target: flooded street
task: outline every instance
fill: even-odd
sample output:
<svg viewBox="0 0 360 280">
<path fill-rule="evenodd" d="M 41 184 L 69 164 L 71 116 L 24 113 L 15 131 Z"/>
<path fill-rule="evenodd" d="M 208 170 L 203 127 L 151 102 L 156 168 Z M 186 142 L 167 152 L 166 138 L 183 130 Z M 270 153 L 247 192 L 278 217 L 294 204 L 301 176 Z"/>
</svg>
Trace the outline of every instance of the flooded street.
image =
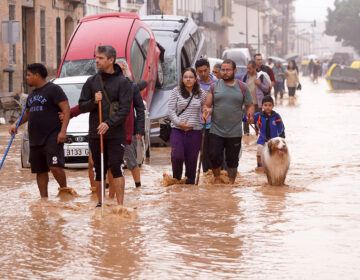
<svg viewBox="0 0 360 280">
<path fill-rule="evenodd" d="M 317 84 L 312 84 L 308 78 L 302 77 L 303 90 L 297 93 L 297 98 L 293 104 L 286 98 L 274 108 L 282 117 L 286 127 L 286 135 L 291 157 L 291 166 L 284 187 L 268 187 L 265 175 L 254 172 L 256 164 L 256 138 L 252 136 L 243 139 L 243 149 L 236 186 L 214 186 L 202 184 L 203 176 L 199 186 L 176 185 L 167 187 L 161 186 L 162 173 L 171 173 L 169 148 L 152 148 L 152 160 L 141 168 L 143 188 L 135 189 L 130 173 L 126 170 L 126 184 L 125 205 L 130 211 L 123 216 L 108 210 L 101 217 L 101 210 L 95 210 L 96 198 L 90 191 L 87 170 L 66 170 L 68 185 L 78 192 L 78 197 L 57 196 L 57 185 L 52 176 L 49 186 L 49 199 L 41 201 L 34 176 L 29 169 L 20 169 L 20 134 L 16 138 L 0 173 L 1 200 L 0 217 L 0 279 L 360 279 L 360 243 L 360 130 L 357 126 L 356 118 L 360 110 L 360 92 L 330 92 L 323 78 Z M 9 141 L 8 125 L 0 125 L 0 154 L 2 158 Z M 116 202 L 107 200 L 111 207 Z"/>
</svg>

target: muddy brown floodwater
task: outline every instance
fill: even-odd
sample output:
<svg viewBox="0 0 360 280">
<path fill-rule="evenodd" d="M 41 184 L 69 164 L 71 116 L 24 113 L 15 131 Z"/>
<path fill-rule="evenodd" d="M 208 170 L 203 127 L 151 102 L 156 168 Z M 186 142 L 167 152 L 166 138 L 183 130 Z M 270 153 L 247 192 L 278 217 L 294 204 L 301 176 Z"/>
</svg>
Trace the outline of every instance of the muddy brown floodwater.
<svg viewBox="0 0 360 280">
<path fill-rule="evenodd" d="M 239 176 L 235 186 L 214 186 L 202 184 L 195 186 L 176 185 L 165 187 L 161 186 L 162 173 L 171 173 L 169 148 L 152 148 L 152 160 L 142 167 L 142 180 L 144 187 L 135 190 L 130 174 L 126 173 L 126 188 L 125 205 L 128 211 L 124 213 L 113 207 L 114 201 L 107 200 L 108 205 L 103 215 L 94 208 L 97 199 L 90 193 L 86 170 L 66 170 L 69 187 L 73 187 L 80 195 L 74 198 L 67 195 L 57 197 L 57 185 L 52 177 L 49 186 L 49 200 L 40 200 L 34 177 L 29 170 L 20 168 L 20 136 L 16 138 L 0 174 L 0 279 L 360 279 L 360 130 L 358 126 L 360 107 L 360 92 L 329 92 L 324 80 L 315 85 L 303 78 L 303 88 L 292 105 L 286 98 L 274 108 L 282 115 L 286 128 L 286 134 L 292 160 L 285 187 L 272 187 L 267 185 L 265 175 L 254 173 L 256 145 L 254 135 L 244 139 L 243 151 L 239 169 Z M 7 133 L 9 125 L 0 125 L 0 156 L 4 153 L 10 137 Z"/>
</svg>

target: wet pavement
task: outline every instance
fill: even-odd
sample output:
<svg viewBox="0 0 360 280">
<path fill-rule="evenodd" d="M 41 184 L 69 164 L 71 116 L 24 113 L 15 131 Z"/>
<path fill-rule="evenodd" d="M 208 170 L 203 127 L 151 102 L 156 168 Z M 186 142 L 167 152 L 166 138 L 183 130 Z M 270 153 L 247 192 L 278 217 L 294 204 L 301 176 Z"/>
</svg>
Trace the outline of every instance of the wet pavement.
<svg viewBox="0 0 360 280">
<path fill-rule="evenodd" d="M 275 106 L 275 110 L 280 113 L 285 123 L 287 140 L 292 160 L 285 186 L 275 187 L 267 185 L 265 175 L 254 172 L 256 161 L 256 138 L 252 136 L 244 138 L 238 178 L 235 186 L 214 186 L 200 182 L 200 186 L 177 185 L 166 187 L 161 186 L 162 173 L 171 173 L 169 148 L 152 148 L 152 160 L 142 167 L 142 188 L 135 189 L 130 173 L 126 171 L 125 213 L 119 214 L 115 208 L 115 201 L 109 201 L 104 213 L 94 208 L 97 199 L 90 193 L 86 170 L 66 170 L 69 187 L 74 187 L 79 194 L 76 198 L 65 194 L 57 197 L 57 185 L 52 176 L 49 185 L 49 200 L 40 200 L 34 176 L 28 170 L 20 168 L 20 135 L 16 138 L 0 174 L 0 241 L 0 279 L 360 279 L 360 243 L 360 130 L 357 126 L 357 119 L 360 107 L 360 92 L 329 92 L 324 79 L 318 84 L 313 84 L 306 78 L 302 78 L 303 91 L 297 93 L 297 99 L 292 103 L 286 98 Z M 2 158 L 10 138 L 7 132 L 9 125 L 0 125 L 0 154 Z"/>
</svg>

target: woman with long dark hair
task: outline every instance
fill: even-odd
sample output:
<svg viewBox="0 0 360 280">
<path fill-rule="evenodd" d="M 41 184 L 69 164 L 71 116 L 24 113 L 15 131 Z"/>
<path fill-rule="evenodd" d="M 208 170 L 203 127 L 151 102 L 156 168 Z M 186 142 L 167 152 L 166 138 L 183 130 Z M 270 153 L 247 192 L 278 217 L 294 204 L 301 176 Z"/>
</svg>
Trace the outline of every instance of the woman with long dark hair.
<svg viewBox="0 0 360 280">
<path fill-rule="evenodd" d="M 193 68 L 186 68 L 182 73 L 182 77 L 178 87 L 173 89 L 168 104 L 169 118 L 170 116 L 172 130 L 170 135 L 171 153 L 171 159 L 174 178 L 181 180 L 183 168 L 183 164 L 185 163 L 185 175 L 187 178 L 186 184 L 194 184 L 195 180 L 197 160 L 201 145 L 201 122 L 200 118 L 202 105 L 205 103 L 206 93 L 201 89 L 196 77 L 197 77 L 196 72 Z"/>
<path fill-rule="evenodd" d="M 294 98 L 296 90 L 297 85 L 299 82 L 298 73 L 296 69 L 296 64 L 294 60 L 291 60 L 288 65 L 287 69 L 285 71 L 285 76 L 288 89 L 289 98 L 292 99 Z"/>
</svg>

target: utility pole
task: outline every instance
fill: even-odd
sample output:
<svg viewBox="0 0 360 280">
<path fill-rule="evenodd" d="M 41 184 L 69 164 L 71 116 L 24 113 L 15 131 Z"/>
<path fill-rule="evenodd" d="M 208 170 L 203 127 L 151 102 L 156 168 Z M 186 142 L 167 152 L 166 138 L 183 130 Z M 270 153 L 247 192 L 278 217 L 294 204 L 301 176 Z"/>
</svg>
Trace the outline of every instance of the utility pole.
<svg viewBox="0 0 360 280">
<path fill-rule="evenodd" d="M 246 0 L 246 47 L 248 47 L 248 0 Z"/>
<path fill-rule="evenodd" d="M 259 12 L 260 7 L 259 7 L 260 5 L 258 1 L 257 6 L 257 12 L 258 20 L 257 18 L 258 22 L 257 24 L 258 26 L 258 35 L 257 33 L 258 41 L 258 53 L 261 53 L 260 46 L 260 10 Z"/>
<path fill-rule="evenodd" d="M 283 4 L 283 15 L 282 26 L 282 55 L 286 55 L 288 51 L 288 34 L 289 16 L 289 3 L 292 1 L 290 0 L 283 0 L 282 4 Z"/>
</svg>

